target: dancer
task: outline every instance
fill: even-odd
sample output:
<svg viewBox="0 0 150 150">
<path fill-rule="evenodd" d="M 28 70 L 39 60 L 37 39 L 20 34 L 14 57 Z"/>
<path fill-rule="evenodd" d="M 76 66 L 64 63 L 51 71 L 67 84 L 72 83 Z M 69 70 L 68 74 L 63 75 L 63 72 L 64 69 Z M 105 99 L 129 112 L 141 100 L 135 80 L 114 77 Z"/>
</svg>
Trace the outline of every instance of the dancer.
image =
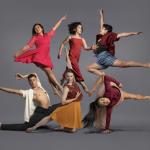
<svg viewBox="0 0 150 150">
<path fill-rule="evenodd" d="M 23 76 L 22 75 L 17 73 L 16 75 L 17 79 L 29 78 L 28 79 L 29 83 L 32 89 L 26 90 L 19 90 L 4 88 L 0 87 L 0 90 L 10 93 L 19 95 L 25 99 L 26 99 L 25 105 L 25 109 L 24 116 L 25 123 L 21 124 L 2 124 L 0 121 L 0 129 L 3 130 L 9 130 L 22 131 L 26 131 L 27 129 L 28 128 L 33 126 L 41 120 L 47 116 L 48 116 L 62 103 L 55 104 L 51 106 L 50 105 L 50 99 L 48 93 L 44 90 L 36 73 L 34 73 Z M 31 119 L 30 117 L 31 115 Z"/>
<path fill-rule="evenodd" d="M 73 36 L 69 36 L 65 39 L 61 45 L 59 50 L 58 59 L 60 59 L 62 55 L 62 53 L 61 52 L 64 46 L 65 45 L 69 42 L 70 47 L 69 56 L 71 62 L 72 68 L 75 74 L 76 83 L 77 82 L 79 82 L 82 86 L 84 90 L 84 91 L 88 93 L 89 91 L 87 87 L 84 82 L 84 80 L 81 74 L 80 69 L 78 64 L 79 62 L 81 51 L 82 45 L 86 51 L 88 51 L 99 47 L 93 44 L 92 47 L 87 47 L 87 46 L 86 42 L 84 38 L 80 37 L 81 32 L 82 34 L 83 28 L 81 24 L 81 22 L 74 22 L 72 23 L 68 25 L 69 29 L 69 33 L 72 34 L 73 34 Z M 64 72 L 63 77 L 61 80 L 61 85 L 62 85 L 65 79 L 65 74 Z"/>
<path fill-rule="evenodd" d="M 55 35 L 55 31 L 59 26 L 61 24 L 62 20 L 66 19 L 67 14 L 59 20 L 49 32 L 45 34 L 43 26 L 41 24 L 37 24 L 37 23 L 33 26 L 32 33 L 33 35 L 31 39 L 28 43 L 27 45 L 26 45 L 14 55 L 14 61 L 17 62 L 29 63 L 33 63 L 38 67 L 42 69 L 46 74 L 48 78 L 48 80 L 51 85 L 53 89 L 53 93 L 61 97 L 59 93 L 56 88 L 56 85 L 60 91 L 63 92 L 63 87 L 59 84 L 52 71 L 52 70 L 54 67 L 52 63 L 49 55 L 50 49 L 50 39 Z M 36 49 L 32 50 L 28 50 L 26 53 L 25 51 L 31 47 L 32 49 L 34 44 L 36 45 Z M 20 54 L 22 55 L 18 56 Z M 22 54 L 20 53 L 24 53 Z"/>
<path fill-rule="evenodd" d="M 38 127 L 47 123 L 53 120 L 60 124 L 55 130 L 62 130 L 67 131 L 73 133 L 75 132 L 77 128 L 81 128 L 83 127 L 81 122 L 82 120 L 81 109 L 80 105 L 80 101 L 81 101 L 83 96 L 78 86 L 74 81 L 74 73 L 72 69 L 67 69 L 65 73 L 65 77 L 67 81 L 67 82 L 64 86 L 63 94 L 61 100 L 61 106 L 58 107 L 50 116 L 46 117 L 34 126 L 31 128 L 27 129 L 27 132 L 30 132 L 34 130 Z"/>
<path fill-rule="evenodd" d="M 109 127 L 111 118 L 111 115 L 113 111 L 114 106 L 116 106 L 120 104 L 123 100 L 124 99 L 133 99 L 138 100 L 149 99 L 150 101 L 150 96 L 145 96 L 132 94 L 122 91 L 121 88 L 123 87 L 122 84 L 111 77 L 110 77 L 106 75 L 104 76 L 100 76 L 97 80 L 94 86 L 90 92 L 91 94 L 98 85 L 101 84 L 101 85 L 98 91 L 95 99 L 96 99 L 95 101 L 90 104 L 90 109 L 88 113 L 84 118 L 82 121 L 84 124 L 84 128 L 88 128 L 87 127 L 91 128 L 96 119 L 96 128 L 102 129 L 106 129 L 101 133 L 110 133 Z"/>
<path fill-rule="evenodd" d="M 105 69 L 109 67 L 109 66 L 116 67 L 141 67 L 150 68 L 150 64 L 145 64 L 134 61 L 128 61 L 128 62 L 118 59 L 115 56 L 114 58 L 115 52 L 115 47 L 114 42 L 120 40 L 118 39 L 122 37 L 126 37 L 128 36 L 141 34 L 143 32 L 135 32 L 123 33 L 117 34 L 112 32 L 112 26 L 108 25 L 109 24 L 104 24 L 104 20 L 103 11 L 101 8 L 100 12 L 101 16 L 101 20 L 100 22 L 101 26 L 100 35 L 99 33 L 96 37 L 96 41 L 99 47 L 96 49 L 95 54 L 96 52 L 95 56 L 97 57 L 97 62 L 96 62 L 92 64 L 87 66 L 86 69 L 87 71 L 97 75 L 102 75 L 105 73 L 103 72 L 98 71 L 104 69 Z"/>
</svg>

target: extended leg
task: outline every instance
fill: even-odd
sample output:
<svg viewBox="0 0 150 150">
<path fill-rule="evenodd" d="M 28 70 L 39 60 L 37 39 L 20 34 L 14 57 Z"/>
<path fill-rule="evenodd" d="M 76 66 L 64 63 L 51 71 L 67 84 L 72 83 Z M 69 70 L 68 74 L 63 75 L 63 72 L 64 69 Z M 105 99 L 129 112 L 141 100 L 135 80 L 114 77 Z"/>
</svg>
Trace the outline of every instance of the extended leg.
<svg viewBox="0 0 150 150">
<path fill-rule="evenodd" d="M 141 62 L 132 61 L 128 61 L 128 62 L 118 59 L 116 59 L 114 63 L 113 62 L 112 67 L 125 67 L 123 68 L 128 67 L 141 67 L 150 68 L 150 63 L 146 64 L 140 63 Z"/>
<path fill-rule="evenodd" d="M 105 72 L 102 72 L 98 71 L 104 69 L 102 68 L 101 67 L 96 64 L 98 63 L 94 63 L 92 64 L 87 66 L 86 69 L 87 71 L 92 73 L 96 75 L 102 76 L 105 75 Z"/>
<path fill-rule="evenodd" d="M 44 125 L 51 121 L 52 121 L 52 120 L 50 116 L 48 116 L 44 118 L 34 126 L 30 128 L 27 129 L 26 132 L 29 133 L 33 131 L 39 127 Z"/>
<path fill-rule="evenodd" d="M 100 84 L 101 84 L 103 80 L 103 76 L 100 76 L 96 81 L 94 85 L 89 93 L 89 98 L 91 96 L 94 91 L 96 91 L 96 87 Z"/>
<path fill-rule="evenodd" d="M 61 125 L 58 126 L 58 127 L 53 130 L 65 131 L 73 133 L 77 130 L 74 128 L 68 128 Z"/>
<path fill-rule="evenodd" d="M 144 96 L 137 94 L 138 95 L 128 93 L 123 91 L 124 95 L 124 99 L 133 99 L 138 100 L 149 99 L 150 101 L 150 96 Z"/>
</svg>

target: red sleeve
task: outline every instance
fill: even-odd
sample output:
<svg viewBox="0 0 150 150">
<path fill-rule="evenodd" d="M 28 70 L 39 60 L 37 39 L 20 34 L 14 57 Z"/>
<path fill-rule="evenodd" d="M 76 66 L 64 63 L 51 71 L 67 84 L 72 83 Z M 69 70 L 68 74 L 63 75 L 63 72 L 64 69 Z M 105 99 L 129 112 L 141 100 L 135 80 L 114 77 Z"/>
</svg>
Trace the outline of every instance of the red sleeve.
<svg viewBox="0 0 150 150">
<path fill-rule="evenodd" d="M 119 38 L 117 38 L 117 36 L 118 34 L 112 32 L 109 37 L 108 39 L 109 43 L 112 43 L 119 40 Z"/>
<path fill-rule="evenodd" d="M 52 29 L 47 33 L 50 38 L 52 38 L 55 34 L 55 30 Z"/>
<path fill-rule="evenodd" d="M 107 75 L 105 75 L 104 79 L 108 81 L 110 81 L 116 83 L 117 86 L 121 85 L 120 84 L 120 82 L 119 82 L 113 78 Z"/>
<path fill-rule="evenodd" d="M 109 130 L 110 121 L 111 119 L 111 115 L 112 107 L 106 107 L 107 111 L 106 124 L 105 130 Z"/>
<path fill-rule="evenodd" d="M 31 40 L 27 43 L 32 49 L 34 45 L 36 40 L 36 36 L 32 36 Z"/>
</svg>

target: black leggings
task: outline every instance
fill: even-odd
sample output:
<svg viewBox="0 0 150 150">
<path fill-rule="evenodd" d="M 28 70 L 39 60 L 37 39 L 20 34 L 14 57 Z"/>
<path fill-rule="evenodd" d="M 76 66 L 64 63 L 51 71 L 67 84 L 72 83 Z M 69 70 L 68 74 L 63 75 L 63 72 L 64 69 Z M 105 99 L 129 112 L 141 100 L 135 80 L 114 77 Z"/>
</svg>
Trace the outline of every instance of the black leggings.
<svg viewBox="0 0 150 150">
<path fill-rule="evenodd" d="M 53 105 L 47 109 L 45 109 L 39 106 L 35 109 L 33 116 L 30 118 L 29 122 L 26 122 L 22 124 L 2 124 L 1 126 L 1 130 L 7 130 L 22 131 L 26 131 L 27 129 L 28 128 L 33 127 L 35 125 L 44 118 L 50 115 L 57 107 L 61 105 L 61 103 L 60 103 Z"/>
</svg>

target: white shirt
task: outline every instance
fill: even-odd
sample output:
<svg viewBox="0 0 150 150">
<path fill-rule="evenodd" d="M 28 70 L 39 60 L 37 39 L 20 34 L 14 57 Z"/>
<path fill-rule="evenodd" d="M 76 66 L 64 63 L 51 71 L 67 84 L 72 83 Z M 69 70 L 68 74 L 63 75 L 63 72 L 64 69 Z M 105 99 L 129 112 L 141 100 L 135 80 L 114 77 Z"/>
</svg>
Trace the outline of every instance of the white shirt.
<svg viewBox="0 0 150 150">
<path fill-rule="evenodd" d="M 34 111 L 38 105 L 37 104 L 37 103 L 33 101 L 33 89 L 28 89 L 30 90 L 21 90 L 23 94 L 23 96 L 20 96 L 25 99 L 26 99 L 25 105 L 24 116 L 24 120 L 28 122 L 29 122 L 30 116 L 33 115 Z M 48 94 L 46 90 L 42 87 L 40 82 L 37 83 L 38 87 L 39 87 L 45 92 L 49 100 L 49 105 L 50 103 L 50 99 Z"/>
</svg>

